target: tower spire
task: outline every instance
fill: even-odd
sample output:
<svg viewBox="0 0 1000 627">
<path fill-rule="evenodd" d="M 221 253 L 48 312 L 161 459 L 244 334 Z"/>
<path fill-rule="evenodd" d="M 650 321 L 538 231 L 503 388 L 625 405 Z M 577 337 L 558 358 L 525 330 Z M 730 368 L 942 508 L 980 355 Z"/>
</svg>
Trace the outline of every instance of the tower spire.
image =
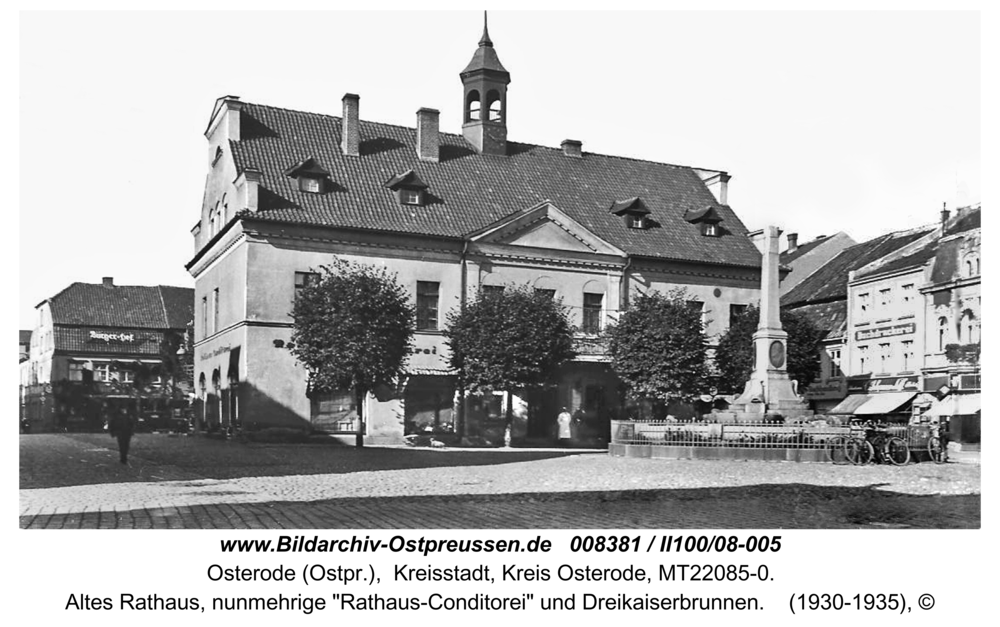
<svg viewBox="0 0 1000 627">
<path fill-rule="evenodd" d="M 479 46 L 482 47 L 486 46 L 489 47 L 493 47 L 493 43 L 490 39 L 488 31 L 488 22 L 487 11 L 484 10 L 484 29 L 483 34 L 479 42 Z"/>
</svg>

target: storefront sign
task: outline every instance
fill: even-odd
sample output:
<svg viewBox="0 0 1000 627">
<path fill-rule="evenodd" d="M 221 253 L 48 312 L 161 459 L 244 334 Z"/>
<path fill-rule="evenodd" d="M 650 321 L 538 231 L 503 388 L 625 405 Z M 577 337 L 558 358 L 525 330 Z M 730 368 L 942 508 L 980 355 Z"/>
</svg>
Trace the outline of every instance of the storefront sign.
<svg viewBox="0 0 1000 627">
<path fill-rule="evenodd" d="M 218 347 L 211 351 L 207 351 L 200 354 L 200 360 L 203 361 L 229 352 L 232 350 L 231 346 L 227 345 Z"/>
<path fill-rule="evenodd" d="M 847 391 L 849 394 L 864 393 L 901 392 L 910 390 L 919 391 L 919 382 L 917 376 L 909 376 L 907 377 L 891 377 L 868 379 L 850 379 L 848 382 L 848 387 Z"/>
<path fill-rule="evenodd" d="M 846 394 L 845 386 L 843 381 L 837 381 L 833 382 L 814 382 L 805 390 L 804 397 L 811 400 L 830 400 L 843 398 Z"/>
<path fill-rule="evenodd" d="M 89 333 L 89 342 L 103 341 L 108 343 L 112 342 L 133 343 L 138 341 L 142 341 L 146 338 L 139 338 L 137 339 L 134 333 L 126 333 L 122 332 L 118 333 L 110 333 L 91 330 Z"/>
<path fill-rule="evenodd" d="M 964 391 L 967 390 L 981 390 L 981 374 L 963 374 L 959 376 L 959 389 Z"/>
<path fill-rule="evenodd" d="M 860 330 L 856 331 L 856 341 L 862 341 L 895 336 L 906 335 L 915 333 L 916 327 L 915 323 L 906 323 L 904 324 Z"/>
</svg>

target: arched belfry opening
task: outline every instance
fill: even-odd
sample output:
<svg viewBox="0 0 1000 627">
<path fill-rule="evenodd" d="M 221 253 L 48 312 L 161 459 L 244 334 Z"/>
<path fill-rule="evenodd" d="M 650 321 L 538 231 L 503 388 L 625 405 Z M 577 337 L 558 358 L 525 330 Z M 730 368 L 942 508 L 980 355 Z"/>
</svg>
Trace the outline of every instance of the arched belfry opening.
<svg viewBox="0 0 1000 627">
<path fill-rule="evenodd" d="M 484 30 L 477 49 L 471 61 L 460 74 L 463 85 L 463 109 L 464 113 L 463 134 L 467 141 L 481 154 L 506 155 L 507 86 L 510 82 L 510 75 L 502 65 L 494 48 L 488 32 L 488 27 L 484 12 Z"/>
<path fill-rule="evenodd" d="M 465 118 L 464 122 L 466 123 L 481 120 L 481 102 L 480 95 L 478 90 L 473 89 L 467 93 L 466 97 Z"/>
</svg>

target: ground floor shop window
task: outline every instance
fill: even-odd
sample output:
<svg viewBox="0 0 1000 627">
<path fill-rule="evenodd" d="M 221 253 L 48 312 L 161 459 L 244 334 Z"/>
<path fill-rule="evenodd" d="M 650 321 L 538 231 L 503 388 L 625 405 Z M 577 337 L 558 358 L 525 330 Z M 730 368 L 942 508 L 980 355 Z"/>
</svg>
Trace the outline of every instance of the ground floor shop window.
<svg viewBox="0 0 1000 627">
<path fill-rule="evenodd" d="M 313 427 L 318 430 L 334 433 L 357 433 L 357 408 L 355 396 L 352 392 L 342 390 L 323 393 L 314 392 L 311 396 L 311 420 Z"/>
<path fill-rule="evenodd" d="M 450 379 L 446 377 L 430 377 L 414 376 L 408 380 L 404 398 L 405 431 L 406 435 L 426 433 L 455 433 L 454 388 Z"/>
</svg>

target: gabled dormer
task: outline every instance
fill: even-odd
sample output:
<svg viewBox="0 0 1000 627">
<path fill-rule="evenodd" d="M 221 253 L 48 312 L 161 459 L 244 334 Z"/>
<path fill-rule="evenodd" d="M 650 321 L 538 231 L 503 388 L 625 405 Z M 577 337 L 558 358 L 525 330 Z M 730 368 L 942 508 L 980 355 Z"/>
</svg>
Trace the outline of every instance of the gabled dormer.
<svg viewBox="0 0 1000 627">
<path fill-rule="evenodd" d="M 644 229 L 648 227 L 650 211 L 640 197 L 633 197 L 628 199 L 614 202 L 609 211 L 613 214 L 623 218 L 627 227 L 635 229 Z"/>
<path fill-rule="evenodd" d="M 314 158 L 310 158 L 295 164 L 284 171 L 285 175 L 297 180 L 299 190 L 304 192 L 320 194 L 328 191 L 330 187 L 329 172 L 320 166 Z"/>
<path fill-rule="evenodd" d="M 412 169 L 389 179 L 383 186 L 395 192 L 398 200 L 401 204 L 405 205 L 424 206 L 426 198 L 426 191 L 429 187 Z"/>
<path fill-rule="evenodd" d="M 721 235 L 721 229 L 720 224 L 723 220 L 714 206 L 709 206 L 702 209 L 690 211 L 685 215 L 685 220 L 700 227 L 702 235 L 708 237 L 717 237 Z"/>
</svg>

